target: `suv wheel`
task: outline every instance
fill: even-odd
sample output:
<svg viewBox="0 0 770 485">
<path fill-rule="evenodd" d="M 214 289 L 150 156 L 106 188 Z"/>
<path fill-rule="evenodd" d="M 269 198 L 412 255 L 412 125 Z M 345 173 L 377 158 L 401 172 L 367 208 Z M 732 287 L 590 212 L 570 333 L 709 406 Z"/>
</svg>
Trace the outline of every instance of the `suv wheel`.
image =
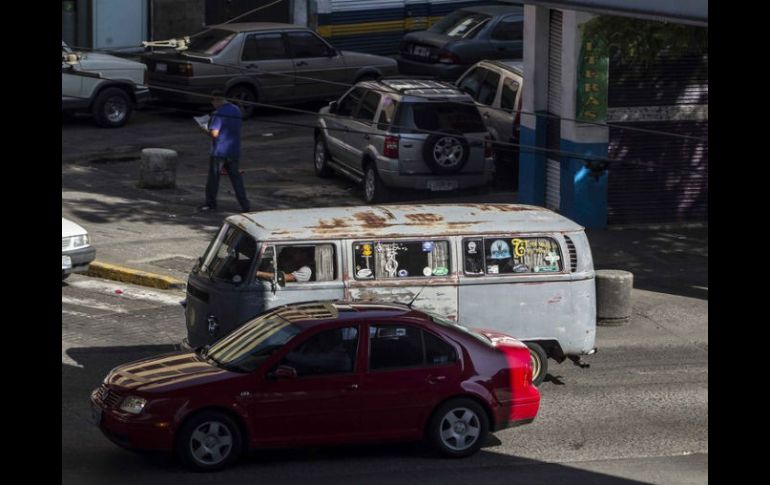
<svg viewBox="0 0 770 485">
<path fill-rule="evenodd" d="M 227 92 L 226 98 L 235 100 L 235 104 L 237 104 L 241 110 L 243 119 L 247 119 L 254 115 L 256 109 L 254 104 L 249 104 L 256 102 L 256 96 L 253 90 L 247 86 L 240 85 L 234 87 Z"/>
<path fill-rule="evenodd" d="M 107 88 L 99 93 L 94 102 L 93 107 L 93 115 L 97 123 L 103 127 L 114 128 L 123 126 L 128 121 L 133 109 L 133 104 L 129 96 L 124 90 L 117 88 Z"/>
<path fill-rule="evenodd" d="M 455 173 L 461 170 L 467 161 L 470 153 L 469 145 L 467 141 L 460 132 L 448 132 L 439 134 L 433 134 L 428 137 L 423 148 L 423 155 L 424 159 L 433 172 L 437 174 L 448 174 Z"/>
<path fill-rule="evenodd" d="M 382 181 L 377 171 L 374 163 L 370 162 L 366 166 L 364 178 L 364 198 L 367 203 L 380 203 L 385 202 L 390 198 L 389 190 Z"/>
<path fill-rule="evenodd" d="M 324 137 L 320 135 L 316 137 L 314 156 L 314 166 L 316 175 L 322 178 L 327 178 L 333 175 L 333 171 L 328 164 L 329 157 Z"/>
</svg>

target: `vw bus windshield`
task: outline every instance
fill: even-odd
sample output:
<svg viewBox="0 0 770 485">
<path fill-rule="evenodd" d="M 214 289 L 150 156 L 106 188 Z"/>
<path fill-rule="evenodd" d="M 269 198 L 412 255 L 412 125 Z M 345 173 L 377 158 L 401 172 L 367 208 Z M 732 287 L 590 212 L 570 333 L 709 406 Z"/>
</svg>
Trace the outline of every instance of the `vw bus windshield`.
<svg viewBox="0 0 770 485">
<path fill-rule="evenodd" d="M 201 275 L 207 276 L 213 279 L 239 284 L 247 281 L 250 275 L 251 269 L 257 250 L 257 242 L 250 236 L 242 230 L 229 224 L 225 223 L 209 247 L 197 272 Z"/>
</svg>

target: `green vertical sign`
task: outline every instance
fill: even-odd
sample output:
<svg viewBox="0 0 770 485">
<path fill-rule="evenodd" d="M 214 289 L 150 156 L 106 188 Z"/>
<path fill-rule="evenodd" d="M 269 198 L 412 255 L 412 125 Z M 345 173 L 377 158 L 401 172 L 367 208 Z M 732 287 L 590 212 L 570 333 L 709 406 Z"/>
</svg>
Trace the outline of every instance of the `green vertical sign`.
<svg viewBox="0 0 770 485">
<path fill-rule="evenodd" d="M 576 119 L 580 121 L 599 122 L 604 123 L 606 119 L 608 93 L 608 57 L 599 37 L 589 38 L 583 36 L 578 66 L 576 108 Z"/>
</svg>

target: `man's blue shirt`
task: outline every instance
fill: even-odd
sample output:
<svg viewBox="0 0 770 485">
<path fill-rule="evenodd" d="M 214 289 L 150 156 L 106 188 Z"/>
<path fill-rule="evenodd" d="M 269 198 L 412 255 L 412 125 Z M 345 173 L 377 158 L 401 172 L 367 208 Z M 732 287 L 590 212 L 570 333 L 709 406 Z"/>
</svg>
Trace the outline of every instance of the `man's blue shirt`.
<svg viewBox="0 0 770 485">
<path fill-rule="evenodd" d="M 218 137 L 213 140 L 211 151 L 212 156 L 222 157 L 239 158 L 240 154 L 240 140 L 242 117 L 241 111 L 236 105 L 229 103 L 225 103 L 216 110 L 213 115 L 209 125 L 209 130 L 218 129 L 219 133 Z"/>
</svg>

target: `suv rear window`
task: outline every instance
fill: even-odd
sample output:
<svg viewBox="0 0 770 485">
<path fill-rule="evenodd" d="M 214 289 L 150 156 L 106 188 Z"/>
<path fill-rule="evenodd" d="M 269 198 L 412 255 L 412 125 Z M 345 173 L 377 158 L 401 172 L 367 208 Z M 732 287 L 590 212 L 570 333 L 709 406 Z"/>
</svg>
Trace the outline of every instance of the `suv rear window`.
<svg viewBox="0 0 770 485">
<path fill-rule="evenodd" d="M 485 132 L 486 128 L 477 108 L 472 106 L 448 102 L 424 102 L 411 104 L 409 112 L 403 116 L 406 122 L 420 130 L 436 131 L 455 130 L 465 133 L 472 133 Z"/>
</svg>

